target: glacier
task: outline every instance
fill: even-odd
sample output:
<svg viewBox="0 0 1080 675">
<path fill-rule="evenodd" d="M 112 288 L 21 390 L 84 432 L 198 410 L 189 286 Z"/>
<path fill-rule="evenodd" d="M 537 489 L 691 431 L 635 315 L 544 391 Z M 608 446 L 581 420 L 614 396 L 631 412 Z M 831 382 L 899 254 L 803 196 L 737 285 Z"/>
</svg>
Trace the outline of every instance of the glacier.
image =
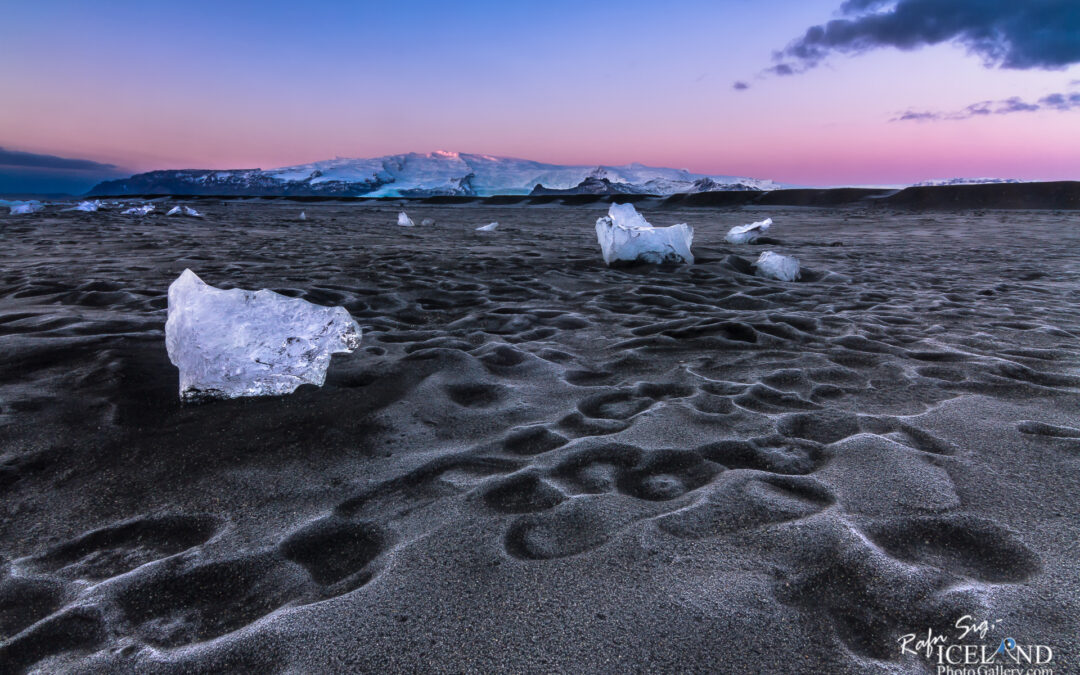
<svg viewBox="0 0 1080 675">
<path fill-rule="evenodd" d="M 769 229 L 772 224 L 772 219 L 768 218 L 763 221 L 756 222 L 744 225 L 732 227 L 725 236 L 726 241 L 733 244 L 738 244 L 751 243 L 757 240 L 759 236 Z"/>
<path fill-rule="evenodd" d="M 794 281 L 800 278 L 800 265 L 796 258 L 782 255 L 769 251 L 764 251 L 753 264 L 756 276 L 782 281 Z"/>
<path fill-rule="evenodd" d="M 910 184 L 911 187 L 931 187 L 942 186 L 965 185 L 998 184 L 1016 184 L 1026 182 L 1022 180 L 1010 178 L 1005 179 L 999 178 L 957 178 L 929 180 Z"/>
<path fill-rule="evenodd" d="M 345 308 L 320 306 L 301 299 L 291 298 L 266 289 L 255 291 L 239 289 L 224 290 L 208 285 L 188 268 L 168 288 L 168 313 L 165 328 L 166 349 L 171 362 L 179 368 L 179 397 L 185 401 L 288 394 L 303 384 L 323 385 L 332 353 L 350 353 L 361 344 L 361 329 Z"/>
<path fill-rule="evenodd" d="M 382 197 L 526 195 L 539 185 L 553 189 L 571 189 L 588 180 L 607 181 L 621 192 L 665 195 L 677 193 L 735 189 L 771 190 L 779 186 L 771 181 L 745 177 L 701 174 L 682 169 L 652 167 L 637 163 L 613 166 L 601 165 L 557 165 L 516 158 L 443 151 L 426 153 L 410 153 L 372 158 L 341 158 L 273 169 L 197 170 L 152 171 L 127 178 L 100 183 L 90 192 L 99 196 L 168 192 L 173 194 L 268 195 L 328 195 Z"/>
<path fill-rule="evenodd" d="M 714 176 L 692 173 L 687 170 L 648 166 L 638 163 L 615 166 L 556 165 L 515 158 L 445 151 L 411 153 L 367 159 L 340 158 L 268 171 L 269 175 L 281 180 L 310 180 L 316 184 L 349 183 L 377 185 L 363 195 L 371 197 L 402 197 L 438 194 L 451 195 L 489 196 L 496 194 L 528 194 L 538 183 L 547 187 L 568 189 L 576 186 L 587 178 L 606 178 L 613 183 L 640 186 L 653 182 L 649 187 L 670 194 L 676 191 L 689 191 L 696 180 L 709 179 L 718 185 L 743 184 L 766 190 L 775 187 L 774 182 L 734 176 Z"/>
<path fill-rule="evenodd" d="M 609 266 L 616 262 L 677 263 L 693 264 L 694 260 L 691 250 L 693 235 L 693 228 L 684 223 L 655 229 L 631 204 L 611 204 L 607 215 L 597 219 L 595 227 L 604 262 Z"/>
</svg>

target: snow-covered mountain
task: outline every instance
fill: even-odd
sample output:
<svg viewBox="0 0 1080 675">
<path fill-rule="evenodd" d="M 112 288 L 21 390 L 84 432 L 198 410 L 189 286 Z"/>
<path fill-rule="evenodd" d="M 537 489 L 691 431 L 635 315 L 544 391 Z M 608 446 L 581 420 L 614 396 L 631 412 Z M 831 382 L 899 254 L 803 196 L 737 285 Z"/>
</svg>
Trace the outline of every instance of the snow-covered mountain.
<svg viewBox="0 0 1080 675">
<path fill-rule="evenodd" d="M 773 185 L 766 188 L 761 186 L 762 181 L 752 181 L 755 185 L 748 185 L 742 182 L 730 183 L 719 183 L 707 177 L 692 181 L 680 180 L 672 180 L 664 178 L 652 179 L 642 183 L 615 182 L 606 177 L 600 178 L 589 176 L 574 187 L 564 189 L 548 187 L 538 183 L 529 194 L 534 195 L 551 195 L 592 194 L 597 195 L 630 194 L 668 195 L 720 191 L 761 191 L 765 189 L 773 189 Z M 736 179 L 741 181 L 751 179 Z"/>
<path fill-rule="evenodd" d="M 938 179 L 925 181 L 918 183 L 912 184 L 911 187 L 928 187 L 939 186 L 962 185 L 989 184 L 1003 184 L 1022 183 L 1026 181 L 1015 179 L 987 178 L 952 178 L 950 179 Z"/>
<path fill-rule="evenodd" d="M 645 166 L 637 163 L 619 166 L 577 166 L 557 165 L 506 157 L 440 151 L 426 154 L 412 153 L 365 159 L 341 158 L 275 169 L 215 170 L 169 170 L 148 172 L 123 179 L 103 182 L 89 192 L 94 195 L 157 194 L 244 195 L 407 197 L 446 195 L 481 196 L 530 193 L 537 185 L 556 190 L 572 190 L 588 179 L 610 182 L 617 192 L 665 195 L 674 193 L 735 189 L 769 190 L 778 187 L 772 181 L 732 176 L 714 176 L 692 173 L 687 170 Z"/>
</svg>

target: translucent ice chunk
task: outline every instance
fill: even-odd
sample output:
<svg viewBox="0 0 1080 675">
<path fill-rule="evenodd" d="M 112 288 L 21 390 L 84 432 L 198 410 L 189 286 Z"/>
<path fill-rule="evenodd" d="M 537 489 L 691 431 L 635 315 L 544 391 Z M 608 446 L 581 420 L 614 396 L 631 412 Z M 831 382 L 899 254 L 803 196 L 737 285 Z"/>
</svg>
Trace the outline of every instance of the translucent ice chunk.
<svg viewBox="0 0 1080 675">
<path fill-rule="evenodd" d="M 305 220 L 307 219 L 306 212 L 302 211 L 298 218 L 301 220 Z"/>
<path fill-rule="evenodd" d="M 632 204 L 612 204 L 608 216 L 599 218 L 596 223 L 596 230 L 605 263 L 609 265 L 617 261 L 659 263 L 693 263 L 694 259 L 691 251 L 693 228 L 684 223 L 668 227 L 654 228 L 636 210 Z"/>
<path fill-rule="evenodd" d="M 405 226 L 410 227 L 414 226 L 414 223 L 410 217 L 403 211 L 401 211 L 398 216 L 397 224 L 400 226 Z"/>
<path fill-rule="evenodd" d="M 104 207 L 104 204 L 99 200 L 95 200 L 91 201 L 83 201 L 73 207 L 68 208 L 63 210 L 66 211 L 95 212 Z"/>
<path fill-rule="evenodd" d="M 193 208 L 186 206 L 175 206 L 167 212 L 166 216 L 181 215 L 186 215 L 192 217 L 202 217 L 202 214 Z"/>
<path fill-rule="evenodd" d="M 178 367 L 180 397 L 184 400 L 287 394 L 303 384 L 323 385 L 332 353 L 350 352 L 361 344 L 361 328 L 343 307 L 323 307 L 268 290 L 252 291 L 239 289 L 223 290 L 207 285 L 190 270 L 186 270 L 168 288 L 168 316 L 165 328 L 167 352 L 172 363 Z"/>
<path fill-rule="evenodd" d="M 495 231 L 498 226 L 498 222 L 492 222 L 492 223 L 474 228 L 478 231 L 487 232 Z"/>
<path fill-rule="evenodd" d="M 133 207 L 122 211 L 122 215 L 146 215 L 155 210 L 155 206 L 152 204 L 146 204 L 139 207 Z"/>
<path fill-rule="evenodd" d="M 794 281 L 800 277 L 800 265 L 796 258 L 785 256 L 769 251 L 764 251 L 753 264 L 756 268 L 755 275 L 782 281 Z"/>
<path fill-rule="evenodd" d="M 44 208 L 42 204 L 36 201 L 28 201 L 30 202 L 14 203 L 10 206 L 10 214 L 15 215 L 22 215 L 35 213 Z"/>
<path fill-rule="evenodd" d="M 421 221 L 421 225 L 426 227 L 435 225 L 436 221 L 434 219 L 430 218 L 425 218 Z"/>
<path fill-rule="evenodd" d="M 751 243 L 758 239 L 772 224 L 771 218 L 767 218 L 766 220 L 744 225 L 732 227 L 726 235 L 725 240 L 733 244 L 738 244 Z"/>
</svg>

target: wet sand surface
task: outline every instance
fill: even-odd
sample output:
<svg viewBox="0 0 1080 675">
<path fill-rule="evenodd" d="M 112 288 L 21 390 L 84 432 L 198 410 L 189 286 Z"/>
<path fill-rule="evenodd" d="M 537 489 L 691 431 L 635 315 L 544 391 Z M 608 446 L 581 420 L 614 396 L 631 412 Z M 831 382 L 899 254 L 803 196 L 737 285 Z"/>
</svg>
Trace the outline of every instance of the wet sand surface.
<svg viewBox="0 0 1080 675">
<path fill-rule="evenodd" d="M 417 228 L 397 227 L 397 205 L 198 202 L 206 219 L 120 216 L 116 211 L 0 217 L 0 672 L 414 672 L 418 671 L 891 673 L 935 671 L 931 661 L 899 651 L 905 633 L 946 633 L 965 615 L 998 623 L 982 642 L 995 648 L 1002 637 L 1053 647 L 1055 673 L 1080 668 L 1080 215 L 1055 211 L 933 212 L 778 207 L 644 211 L 656 227 L 686 221 L 695 228 L 695 266 L 607 269 L 592 226 L 605 207 L 408 206 Z M 264 288 L 349 310 L 365 331 L 359 350 L 333 358 L 326 384 L 284 397 L 181 404 L 163 335 L 167 286 L 187 267 L 216 287 Z M 787 284 L 754 277 L 749 265 L 765 248 L 800 258 L 804 279 Z M 771 242 L 733 247 L 722 240 L 728 228 L 772 216 Z M 473 231 L 495 220 L 496 232 Z"/>
</svg>

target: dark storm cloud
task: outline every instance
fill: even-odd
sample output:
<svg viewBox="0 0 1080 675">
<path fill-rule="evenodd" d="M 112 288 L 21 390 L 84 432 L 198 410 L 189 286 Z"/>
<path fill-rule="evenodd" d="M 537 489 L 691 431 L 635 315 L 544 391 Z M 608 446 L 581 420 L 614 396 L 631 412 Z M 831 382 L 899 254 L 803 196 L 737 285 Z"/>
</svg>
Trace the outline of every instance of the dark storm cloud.
<svg viewBox="0 0 1080 675">
<path fill-rule="evenodd" d="M 741 81 L 736 81 L 733 85 L 733 89 L 740 91 L 746 90 L 750 88 L 750 85 L 745 82 Z"/>
<path fill-rule="evenodd" d="M 124 175 L 123 170 L 114 165 L 83 159 L 68 158 L 50 155 L 11 150 L 0 147 L 0 194 L 81 194 L 103 180 Z"/>
<path fill-rule="evenodd" d="M 1065 94 L 1055 93 L 1039 99 L 1039 103 L 1045 107 L 1063 111 L 1080 108 L 1080 93 L 1073 93 Z"/>
<path fill-rule="evenodd" d="M 1060 69 L 1080 61 L 1080 3 L 1076 0 L 895 0 L 847 0 L 840 7 L 841 18 L 811 27 L 802 36 L 774 55 L 779 64 L 766 71 L 780 76 L 803 72 L 820 64 L 826 57 L 835 52 L 855 54 L 879 48 L 916 49 L 945 42 L 960 43 L 991 67 L 1022 69 Z"/>
<path fill-rule="evenodd" d="M 944 112 L 910 110 L 900 114 L 891 121 L 920 121 L 961 120 L 990 115 L 1000 115 L 1047 110 L 1067 111 L 1080 110 L 1080 93 L 1056 93 L 1045 96 L 1034 102 L 1026 101 L 1017 96 L 994 101 L 983 101 L 968 106 L 958 111 Z"/>
<path fill-rule="evenodd" d="M 890 121 L 934 121 L 946 118 L 943 113 L 924 111 L 915 111 L 909 110 L 899 115 Z"/>
<path fill-rule="evenodd" d="M 1039 110 L 1041 105 L 1026 102 L 1018 97 L 1011 97 L 999 102 L 997 107 L 993 110 L 992 114 L 1006 114 L 1018 112 L 1029 112 Z"/>
<path fill-rule="evenodd" d="M 108 171 L 116 169 L 115 165 L 96 162 L 90 160 L 65 158 L 56 156 L 8 150 L 0 146 L 0 166 L 7 167 L 21 167 L 33 169 L 47 169 L 73 171 Z"/>
</svg>

